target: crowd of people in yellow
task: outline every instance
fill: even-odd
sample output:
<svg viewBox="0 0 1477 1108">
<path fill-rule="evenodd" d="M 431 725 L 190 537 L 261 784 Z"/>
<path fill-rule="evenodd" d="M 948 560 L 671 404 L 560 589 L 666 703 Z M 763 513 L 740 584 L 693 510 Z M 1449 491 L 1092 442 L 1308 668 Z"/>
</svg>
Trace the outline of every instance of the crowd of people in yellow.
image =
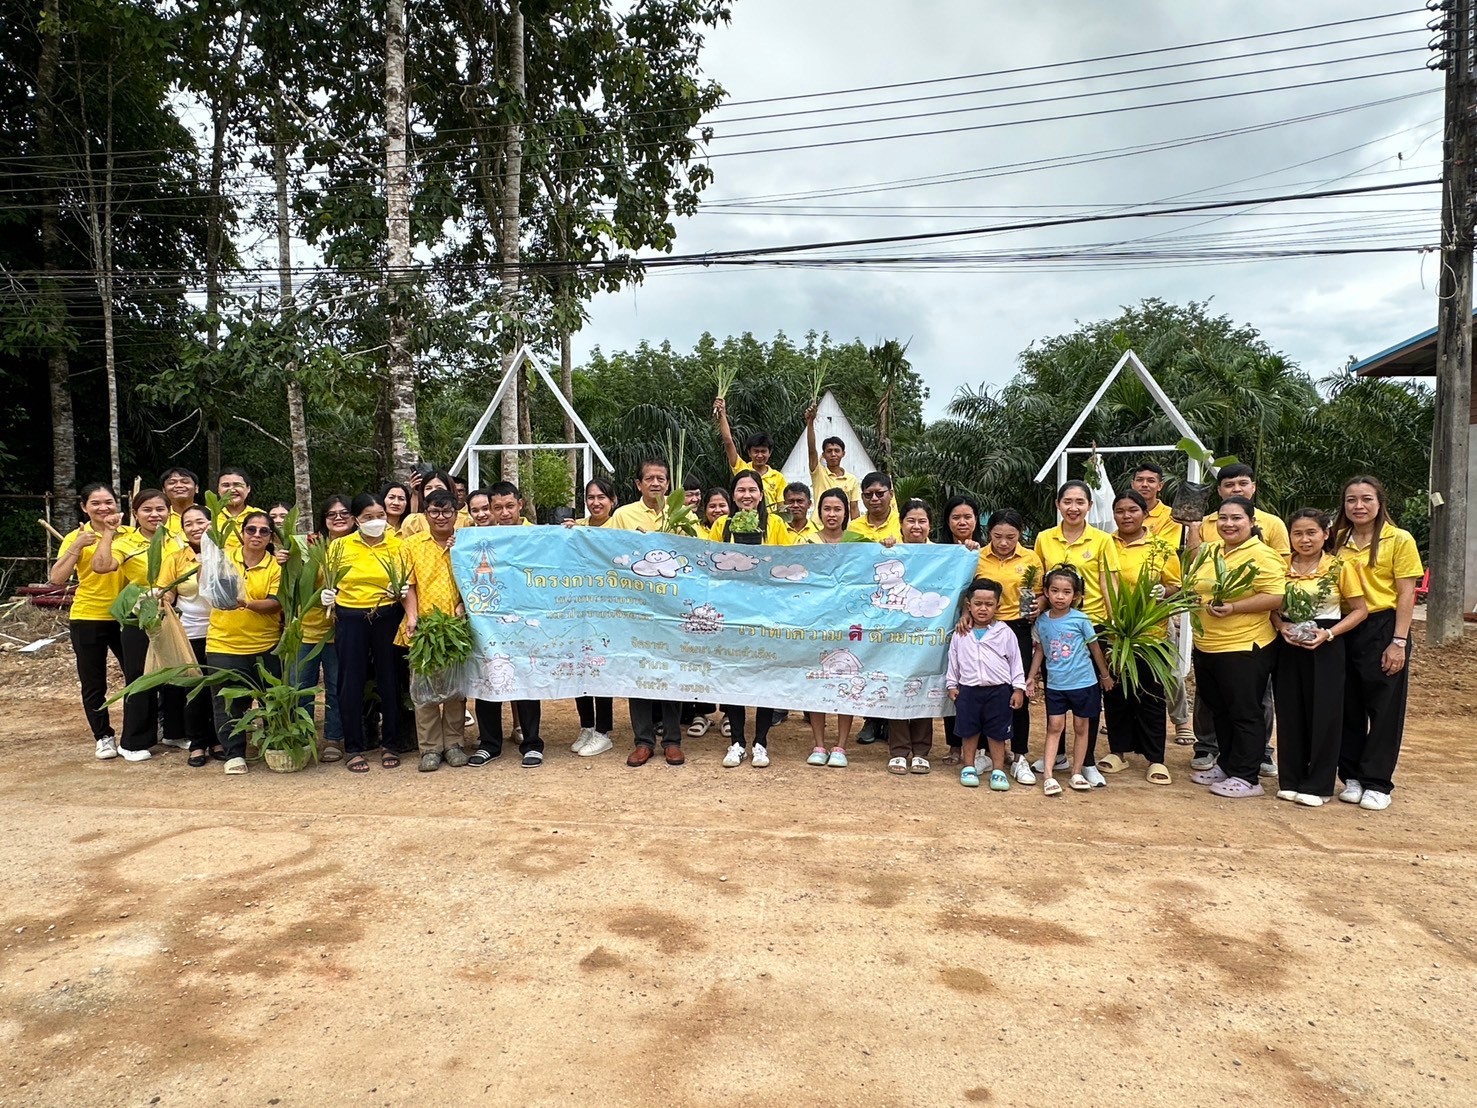
<svg viewBox="0 0 1477 1108">
<path fill-rule="evenodd" d="M 957 543 L 978 554 L 977 578 L 965 593 L 949 650 L 947 684 L 956 712 L 944 718 L 945 756 L 965 787 L 1041 784 L 1044 794 L 1093 791 L 1140 759 L 1148 782 L 1170 785 L 1166 744 L 1194 745 L 1191 781 L 1228 800 L 1263 795 L 1262 779 L 1276 779 L 1278 798 L 1315 808 L 1333 797 L 1372 811 L 1389 807 L 1404 725 L 1415 587 L 1423 572 L 1415 541 L 1391 519 L 1384 489 L 1374 476 L 1351 476 L 1332 512 L 1305 507 L 1284 521 L 1256 507 L 1255 472 L 1240 462 L 1219 470 L 1219 510 L 1188 526 L 1172 516 L 1159 466 L 1145 462 L 1114 500 L 1112 533 L 1090 525 L 1091 489 L 1069 480 L 1055 497 L 1058 521 L 1033 535 L 1021 512 L 1005 507 L 985 515 L 971 496 L 954 496 L 936 511 L 921 499 L 897 504 L 888 474 L 847 472 L 842 439 L 816 440 L 813 409 L 806 420 L 811 483 L 788 482 L 770 462 L 774 443 L 761 432 L 736 445 L 721 399 L 714 405 L 732 481 L 718 489 L 685 482 L 698 536 L 720 544 Z M 280 675 L 281 565 L 286 559 L 288 505 L 255 508 L 248 474 L 229 466 L 215 476 L 222 517 L 212 522 L 195 473 L 176 466 L 131 498 L 127 525 L 115 490 L 99 482 L 80 494 L 82 522 L 64 538 L 50 576 L 54 586 L 76 579 L 69 624 L 84 709 L 98 760 L 147 761 L 159 743 L 186 749 L 192 768 L 222 762 L 228 775 L 248 772 L 242 698 L 188 696 L 172 687 L 126 695 L 117 733 L 107 708 L 110 653 L 130 683 L 142 674 L 149 636 L 109 612 L 129 582 L 154 590 L 177 614 L 199 664 L 244 674 L 262 666 Z M 457 697 L 411 708 L 405 701 L 408 649 L 425 612 L 463 614 L 449 554 L 459 528 L 529 524 L 518 487 L 505 481 L 472 491 L 450 473 L 422 466 L 376 491 L 327 497 L 313 522 L 342 574 L 305 616 L 294 681 L 323 690 L 320 760 L 366 774 L 374 751 L 385 770 L 416 750 L 420 769 L 487 765 L 504 751 L 503 704 Z M 1163 684 L 1151 672 L 1126 685 L 1110 668 L 1101 640 L 1117 586 L 1147 576 L 1161 598 L 1189 589 L 1200 599 L 1193 631 L 1193 697 L 1182 679 Z M 685 763 L 682 739 L 722 729 L 725 767 L 770 765 L 769 736 L 783 709 L 632 699 L 628 702 L 633 745 L 626 764 Z M 855 721 L 806 712 L 814 743 L 808 765 L 846 768 L 850 743 L 887 742 L 889 773 L 929 773 L 936 719 Z M 610 480 L 594 477 L 583 490 L 587 515 L 563 525 L 658 531 L 668 526 L 669 463 L 650 458 L 639 465 L 633 498 L 624 504 Z M 211 523 L 232 523 L 224 549 L 245 583 L 235 607 L 215 606 L 186 573 L 199 562 Z M 614 707 L 610 697 L 580 697 L 573 753 L 592 758 L 613 749 Z M 540 703 L 512 702 L 512 735 L 525 768 L 545 761 Z M 1029 700 L 1044 695 L 1047 723 L 1041 758 L 1031 761 Z M 152 580 L 146 556 L 158 530 L 164 529 L 166 557 Z M 403 582 L 386 569 L 392 555 L 405 569 Z M 1107 749 L 1099 758 L 1100 721 L 1105 713 Z"/>
</svg>

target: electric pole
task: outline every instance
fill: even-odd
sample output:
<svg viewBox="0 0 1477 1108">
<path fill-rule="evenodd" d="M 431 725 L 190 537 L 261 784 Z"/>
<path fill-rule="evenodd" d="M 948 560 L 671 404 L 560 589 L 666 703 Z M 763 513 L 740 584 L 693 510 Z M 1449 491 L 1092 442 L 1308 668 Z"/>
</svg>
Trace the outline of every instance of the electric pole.
<svg viewBox="0 0 1477 1108">
<path fill-rule="evenodd" d="M 1437 340 L 1437 380 L 1432 455 L 1430 542 L 1431 589 L 1428 602 L 1427 643 L 1439 647 L 1463 640 L 1467 562 L 1467 502 L 1472 389 L 1473 241 L 1472 180 L 1474 154 L 1472 63 L 1475 0 L 1442 0 L 1432 29 L 1440 31 L 1441 67 L 1445 69 L 1445 124 L 1443 148 L 1441 250 Z"/>
</svg>

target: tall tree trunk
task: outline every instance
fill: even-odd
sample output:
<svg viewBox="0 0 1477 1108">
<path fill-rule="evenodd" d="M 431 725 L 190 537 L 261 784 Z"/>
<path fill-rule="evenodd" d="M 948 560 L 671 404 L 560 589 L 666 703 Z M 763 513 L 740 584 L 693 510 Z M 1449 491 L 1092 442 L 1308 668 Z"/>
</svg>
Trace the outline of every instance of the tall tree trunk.
<svg viewBox="0 0 1477 1108">
<path fill-rule="evenodd" d="M 562 395 L 573 405 L 572 364 L 572 337 L 567 319 L 561 321 L 559 330 L 560 346 L 560 383 Z M 569 475 L 573 506 L 576 510 L 582 505 L 583 497 L 578 461 L 580 454 L 577 450 L 568 450 L 566 457 L 566 465 Z M 575 442 L 576 431 L 573 421 L 566 411 L 563 418 L 565 442 Z M 586 483 L 592 475 L 583 474 L 583 479 Z"/>
<path fill-rule="evenodd" d="M 101 185 L 94 170 L 91 143 L 92 125 L 88 115 L 84 84 L 79 83 L 79 130 L 89 244 L 94 280 L 99 296 L 103 329 L 105 379 L 108 414 L 108 435 L 111 484 L 121 492 L 117 374 L 113 311 L 112 248 L 112 188 L 114 157 L 112 147 L 114 89 L 111 59 L 106 68 L 105 84 L 107 91 L 104 124 L 104 170 Z M 76 71 L 80 74 L 84 72 L 79 46 Z"/>
<path fill-rule="evenodd" d="M 415 377 L 410 341 L 409 296 L 408 282 L 411 257 L 409 198 L 410 186 L 407 148 L 408 102 L 406 83 L 406 33 L 404 0 L 390 0 L 387 7 L 385 108 L 386 120 L 386 209 L 389 271 L 389 328 L 387 361 L 391 396 L 392 452 L 393 470 L 397 476 L 408 475 L 420 454 L 417 420 Z"/>
<path fill-rule="evenodd" d="M 523 338 L 519 309 L 521 278 L 519 267 L 520 248 L 523 126 L 521 120 L 526 89 L 524 55 L 524 20 L 518 0 L 510 0 L 508 83 L 514 95 L 513 115 L 506 127 L 503 180 L 501 186 L 500 277 L 500 303 L 503 329 L 511 332 L 512 339 L 502 358 L 503 375 L 507 378 Z M 524 391 L 519 374 L 513 376 L 505 393 L 501 413 L 501 437 L 504 444 L 520 443 L 520 396 Z M 517 482 L 519 473 L 518 452 L 510 451 L 503 454 L 502 473 L 505 480 Z"/>
<path fill-rule="evenodd" d="M 306 423 L 301 386 L 298 377 L 298 361 L 294 354 L 286 367 L 290 440 L 296 502 L 298 510 L 298 532 L 309 533 L 313 516 L 313 506 Z M 278 141 L 274 143 L 274 166 L 276 181 L 277 239 L 279 255 L 279 307 L 284 323 L 295 333 L 295 302 L 291 266 L 290 219 L 288 200 L 287 151 L 279 132 Z"/>
<path fill-rule="evenodd" d="M 61 240 L 59 226 L 59 201 L 62 173 L 56 163 L 56 125 L 54 101 L 60 58 L 60 0 L 44 0 L 41 48 L 38 62 L 35 113 L 38 149 L 44 174 L 40 210 L 42 270 L 38 293 L 42 317 L 49 332 L 46 339 L 49 390 L 52 418 L 52 488 L 59 504 L 70 505 L 77 495 L 75 434 L 67 341 L 67 311 L 57 278 Z"/>
</svg>

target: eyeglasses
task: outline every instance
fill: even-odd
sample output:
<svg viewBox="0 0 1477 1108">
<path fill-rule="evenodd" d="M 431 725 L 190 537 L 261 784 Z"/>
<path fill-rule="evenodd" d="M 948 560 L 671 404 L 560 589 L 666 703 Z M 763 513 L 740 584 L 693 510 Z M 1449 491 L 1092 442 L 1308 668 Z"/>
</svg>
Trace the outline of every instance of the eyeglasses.
<svg viewBox="0 0 1477 1108">
<path fill-rule="evenodd" d="M 268 526 L 247 526 L 242 528 L 243 534 L 250 535 L 271 535 L 272 529 Z"/>
<path fill-rule="evenodd" d="M 344 520 L 352 518 L 352 513 L 348 511 L 340 510 L 327 512 L 324 518 L 332 520 Z"/>
<path fill-rule="evenodd" d="M 448 516 L 456 514 L 454 508 L 444 507 L 428 507 L 425 514 L 429 516 Z"/>
<path fill-rule="evenodd" d="M 888 495 L 891 490 L 885 489 L 870 489 L 863 492 L 863 498 L 870 500 L 881 499 Z"/>
</svg>

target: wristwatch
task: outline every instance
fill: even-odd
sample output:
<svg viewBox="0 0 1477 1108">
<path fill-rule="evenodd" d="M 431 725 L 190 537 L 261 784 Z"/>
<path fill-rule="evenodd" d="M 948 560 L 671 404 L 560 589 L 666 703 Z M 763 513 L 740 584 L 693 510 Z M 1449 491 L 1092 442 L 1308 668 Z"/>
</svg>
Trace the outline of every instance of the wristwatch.
<svg viewBox="0 0 1477 1108">
<path fill-rule="evenodd" d="M 1407 638 L 1392 638 L 1392 644 L 1397 644 L 1403 647 L 1407 647 Z"/>
</svg>

